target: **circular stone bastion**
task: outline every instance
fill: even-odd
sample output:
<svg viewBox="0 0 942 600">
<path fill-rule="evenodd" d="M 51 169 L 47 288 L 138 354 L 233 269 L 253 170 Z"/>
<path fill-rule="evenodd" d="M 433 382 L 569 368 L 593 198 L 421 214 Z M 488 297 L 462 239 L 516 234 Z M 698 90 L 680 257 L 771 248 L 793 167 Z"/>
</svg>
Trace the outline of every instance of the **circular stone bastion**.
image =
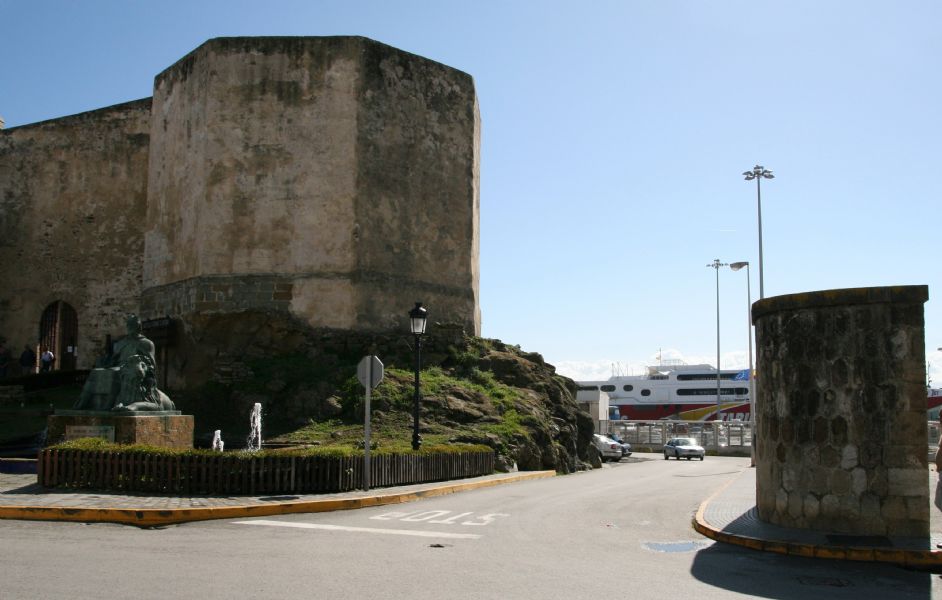
<svg viewBox="0 0 942 600">
<path fill-rule="evenodd" d="M 783 526 L 865 536 L 926 536 L 929 532 L 926 366 L 923 305 L 929 297 L 927 285 L 830 290 L 766 298 L 755 303 L 752 314 L 757 340 L 756 427 L 757 508 L 760 520 Z"/>
</svg>

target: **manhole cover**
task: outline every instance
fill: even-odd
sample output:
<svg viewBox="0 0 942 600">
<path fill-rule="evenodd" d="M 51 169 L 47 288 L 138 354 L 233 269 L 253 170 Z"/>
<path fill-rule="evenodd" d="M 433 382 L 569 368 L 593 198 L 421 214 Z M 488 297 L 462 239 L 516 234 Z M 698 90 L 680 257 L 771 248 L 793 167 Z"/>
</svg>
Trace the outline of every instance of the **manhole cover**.
<svg viewBox="0 0 942 600">
<path fill-rule="evenodd" d="M 656 552 L 669 553 L 692 552 L 706 547 L 709 543 L 701 541 L 679 541 L 675 542 L 645 542 L 641 545 L 645 548 Z"/>
</svg>

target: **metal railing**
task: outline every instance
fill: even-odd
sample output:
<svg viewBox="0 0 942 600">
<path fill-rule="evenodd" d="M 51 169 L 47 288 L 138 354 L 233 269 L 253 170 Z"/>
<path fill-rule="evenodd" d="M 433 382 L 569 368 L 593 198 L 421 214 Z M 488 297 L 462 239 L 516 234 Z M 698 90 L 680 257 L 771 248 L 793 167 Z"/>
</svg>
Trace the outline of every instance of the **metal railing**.
<svg viewBox="0 0 942 600">
<path fill-rule="evenodd" d="M 752 443 L 752 423 L 745 421 L 713 422 L 709 421 L 703 422 L 670 420 L 648 421 L 602 421 L 601 429 L 603 434 L 616 433 L 625 441 L 634 445 L 645 446 L 661 446 L 673 437 L 690 437 L 696 439 L 698 443 L 706 448 L 748 448 Z M 938 421 L 929 421 L 927 442 L 933 456 L 942 436 L 942 423 Z"/>
<path fill-rule="evenodd" d="M 752 443 L 752 423 L 743 421 L 717 422 L 696 422 L 676 420 L 661 420 L 657 421 L 613 421 L 603 422 L 604 433 L 615 433 L 627 442 L 639 446 L 661 446 L 674 437 L 690 437 L 696 439 L 699 444 L 705 447 L 749 448 Z"/>
</svg>

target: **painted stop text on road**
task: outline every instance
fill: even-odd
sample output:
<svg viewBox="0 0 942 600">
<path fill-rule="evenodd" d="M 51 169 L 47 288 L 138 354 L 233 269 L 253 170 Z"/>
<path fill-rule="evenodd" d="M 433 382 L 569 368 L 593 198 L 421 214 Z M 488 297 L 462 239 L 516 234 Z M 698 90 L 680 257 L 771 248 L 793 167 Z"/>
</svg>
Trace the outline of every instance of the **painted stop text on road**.
<svg viewBox="0 0 942 600">
<path fill-rule="evenodd" d="M 392 521 L 397 521 L 411 523 L 417 523 L 422 522 L 439 525 L 454 525 L 476 527 L 489 525 L 499 518 L 511 516 L 505 513 L 486 513 L 477 515 L 473 512 L 459 512 L 444 510 L 427 510 L 425 511 L 393 511 L 370 517 L 371 520 Z"/>
</svg>

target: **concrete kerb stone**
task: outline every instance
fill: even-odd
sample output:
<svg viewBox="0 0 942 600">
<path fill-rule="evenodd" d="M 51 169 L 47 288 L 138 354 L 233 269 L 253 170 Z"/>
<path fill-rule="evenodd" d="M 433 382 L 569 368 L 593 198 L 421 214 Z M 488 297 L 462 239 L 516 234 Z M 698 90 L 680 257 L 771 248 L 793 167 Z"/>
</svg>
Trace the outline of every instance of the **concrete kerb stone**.
<svg viewBox="0 0 942 600">
<path fill-rule="evenodd" d="M 846 560 L 887 563 L 903 567 L 930 571 L 934 573 L 942 573 L 942 551 L 859 547 L 826 545 L 768 540 L 740 534 L 726 532 L 711 525 L 705 517 L 708 507 L 732 484 L 733 479 L 722 486 L 701 504 L 693 519 L 692 525 L 697 532 L 716 541 L 740 546 L 756 550 L 787 555 L 836 560 Z"/>
<path fill-rule="evenodd" d="M 450 483 L 430 488 L 405 492 L 381 493 L 351 498 L 276 502 L 262 505 L 195 507 L 175 509 L 97 508 L 87 507 L 27 506 L 6 505 L 0 507 L 0 519 L 84 522 L 102 522 L 133 525 L 143 528 L 205 520 L 256 517 L 290 514 L 328 512 L 404 503 L 424 498 L 433 497 L 516 482 L 554 477 L 556 471 L 536 471 L 519 473 L 506 477 L 468 482 Z"/>
</svg>

